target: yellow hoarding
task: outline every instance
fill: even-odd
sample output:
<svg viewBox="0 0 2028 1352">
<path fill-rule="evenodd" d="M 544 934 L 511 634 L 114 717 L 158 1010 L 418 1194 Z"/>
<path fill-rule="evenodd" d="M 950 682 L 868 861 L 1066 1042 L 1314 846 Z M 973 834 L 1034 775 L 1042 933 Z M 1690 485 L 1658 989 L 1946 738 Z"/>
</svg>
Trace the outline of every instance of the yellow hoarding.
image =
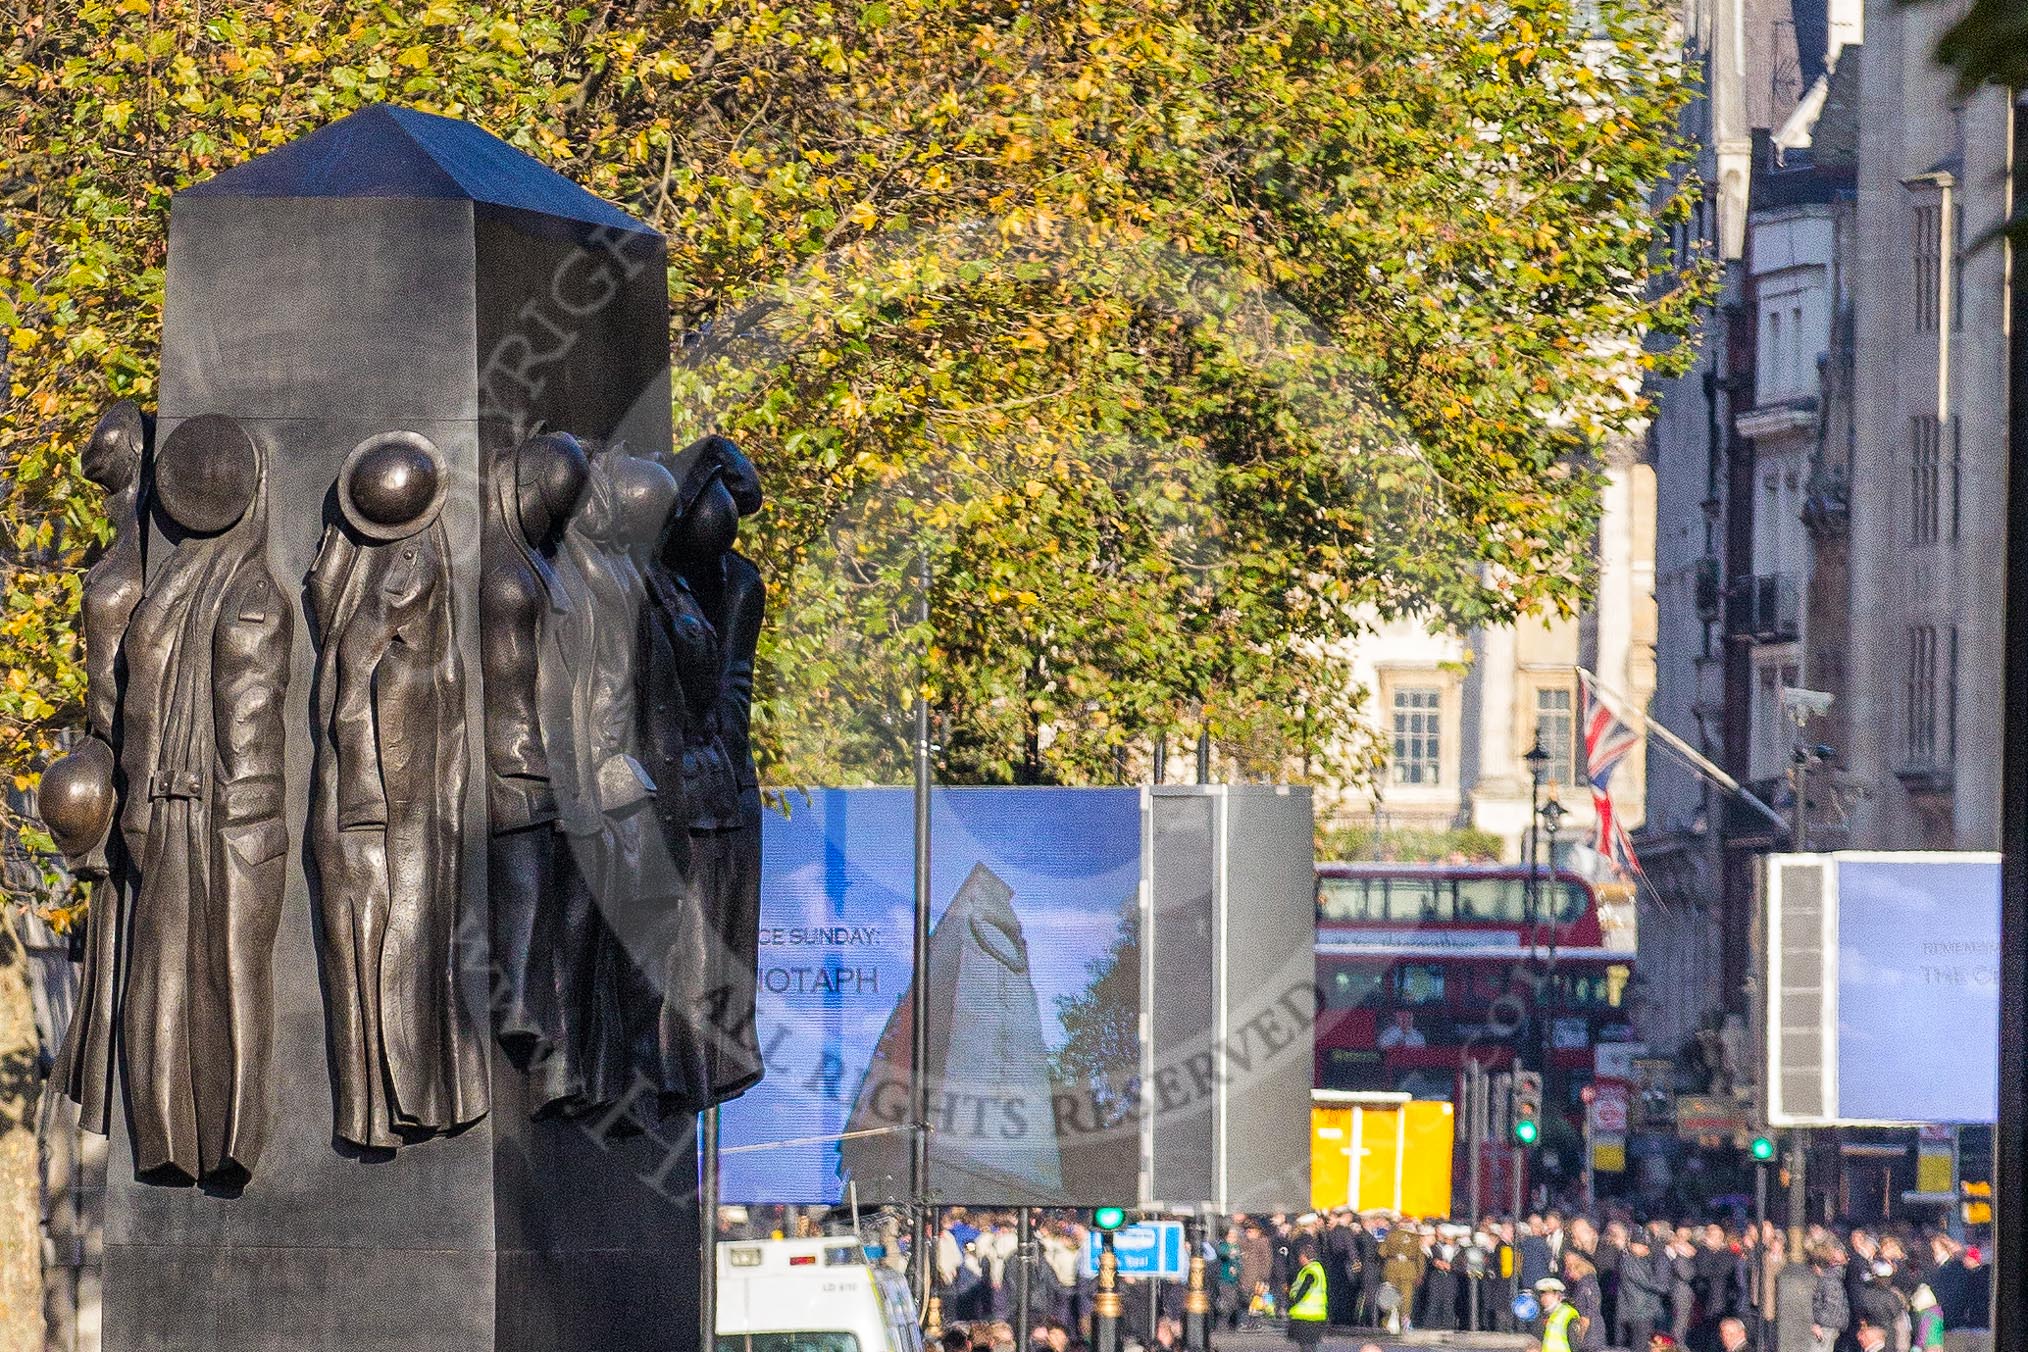
<svg viewBox="0 0 2028 1352">
<path fill-rule="evenodd" d="M 1312 1204 L 1318 1211 L 1350 1207 L 1363 1211 L 1378 1210 L 1418 1218 L 1447 1216 L 1451 1210 L 1455 1125 L 1450 1102 L 1406 1101 L 1395 1095 L 1320 1094 L 1312 1109 Z"/>
</svg>

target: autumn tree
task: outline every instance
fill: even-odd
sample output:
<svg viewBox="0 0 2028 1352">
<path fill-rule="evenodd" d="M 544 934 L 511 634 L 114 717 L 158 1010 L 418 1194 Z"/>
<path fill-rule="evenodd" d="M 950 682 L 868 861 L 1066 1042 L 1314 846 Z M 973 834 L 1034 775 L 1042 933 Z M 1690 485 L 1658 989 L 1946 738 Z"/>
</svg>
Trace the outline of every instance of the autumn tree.
<svg viewBox="0 0 2028 1352">
<path fill-rule="evenodd" d="M 1151 741 L 1211 734 L 1241 769 L 1348 777 L 1370 768 L 1348 647 L 1380 615 L 1471 625 L 1580 602 L 1598 507 L 1598 447 L 1638 426 L 1643 368 L 1670 366 L 1702 292 L 1697 274 L 1657 275 L 1655 193 L 1683 155 L 1674 133 L 1687 90 L 1659 0 L 1503 0 L 698 0 L 557 7 L 525 0 L 236 4 L 187 0 L 9 0 L 0 73 L 0 320 L 7 366 L 0 453 L 7 474 L 0 649 L 0 760 L 23 793 L 79 713 L 78 578 L 107 529 L 77 456 L 97 409 L 121 396 L 152 402 L 169 198 L 178 189 L 376 100 L 472 118 L 668 233 L 678 429 L 728 431 L 764 468 L 772 498 L 749 540 L 774 589 L 756 719 L 766 779 L 781 784 L 894 779 L 906 766 L 906 708 L 923 688 L 939 713 L 940 773 L 954 780 L 1086 782 L 1137 773 Z M 928 624 L 914 618 L 923 562 L 933 578 Z"/>
</svg>

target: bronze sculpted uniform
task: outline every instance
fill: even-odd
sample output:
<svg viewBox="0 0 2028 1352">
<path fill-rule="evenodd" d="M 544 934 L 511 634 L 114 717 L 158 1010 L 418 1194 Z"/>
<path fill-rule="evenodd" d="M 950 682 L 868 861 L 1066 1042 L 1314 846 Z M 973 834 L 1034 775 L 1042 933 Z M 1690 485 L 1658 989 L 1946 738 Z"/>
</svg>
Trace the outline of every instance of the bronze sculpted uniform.
<svg viewBox="0 0 2028 1352">
<path fill-rule="evenodd" d="M 761 481 L 747 457 L 727 439 L 715 435 L 687 449 L 683 487 L 649 573 L 649 616 L 656 620 L 643 644 L 648 689 L 680 712 L 677 718 L 657 718 L 648 739 L 662 754 L 652 772 L 681 781 L 681 800 L 665 795 L 658 805 L 666 835 L 690 838 L 690 897 L 704 917 L 705 958 L 672 989 L 686 994 L 670 1002 L 702 1049 L 702 1105 L 725 1102 L 761 1079 L 761 1046 L 754 1023 L 754 989 L 761 932 L 761 788 L 752 763 L 752 670 L 767 599 L 760 571 L 733 549 L 739 519 L 761 509 Z"/>
<path fill-rule="evenodd" d="M 133 402 L 121 401 L 100 418 L 83 457 L 86 476 L 106 491 L 105 510 L 115 535 L 86 575 L 82 592 L 82 625 L 88 683 L 85 701 L 88 741 L 45 773 L 42 808 L 74 874 L 96 882 L 86 923 L 84 964 L 72 1020 L 52 1074 L 53 1081 L 80 1107 L 80 1125 L 103 1136 L 108 1130 L 115 1021 L 125 923 L 123 889 L 128 883 L 120 837 L 113 831 L 115 751 L 118 744 L 120 692 L 126 674 L 122 653 L 128 624 L 143 591 L 143 523 L 140 510 L 141 477 L 152 434 L 152 422 Z M 58 805 L 69 789 L 71 802 Z"/>
<path fill-rule="evenodd" d="M 529 1075 L 536 1112 L 580 1112 L 646 1093 L 662 1112 L 694 1111 L 746 1088 L 761 1072 L 751 1014 L 758 919 L 759 795 L 748 756 L 747 723 L 762 594 L 757 570 L 728 554 L 739 514 L 725 482 L 729 467 L 759 485 L 737 450 L 686 452 L 683 486 L 664 463 L 613 445 L 586 449 L 560 433 L 534 437 L 495 462 L 484 586 L 493 945 L 500 986 L 494 1002 L 496 1030 L 508 1057 Z"/>
<path fill-rule="evenodd" d="M 272 949 L 279 919 L 289 832 L 283 817 L 283 698 L 289 666 L 292 616 L 266 560 L 267 492 L 263 452 L 233 420 L 209 414 L 180 424 L 156 457 L 156 501 L 172 544 L 132 615 L 123 650 L 129 676 L 121 705 L 122 832 L 134 869 L 130 955 L 120 1017 L 136 1172 L 170 1178 L 243 1180 L 258 1160 L 266 1125 L 263 1082 L 272 1031 Z"/>
<path fill-rule="evenodd" d="M 481 610 L 489 825 L 488 869 L 492 958 L 497 988 L 492 999 L 496 1035 L 511 1063 L 541 1080 L 560 1038 L 552 959 L 558 943 L 555 909 L 557 794 L 539 706 L 539 659 L 545 632 L 569 612 L 572 603 L 555 569 L 555 550 L 584 492 L 589 474 L 588 458 L 574 438 L 553 434 L 534 437 L 497 457 L 488 479 L 489 513 L 482 538 Z M 558 1101 L 569 1092 L 566 1072 L 536 1091 L 539 1101 Z"/>
<path fill-rule="evenodd" d="M 564 850 L 557 867 L 557 919 L 552 975 L 557 1014 L 552 1055 L 537 1086 L 552 1107 L 610 1104 L 626 1094 L 634 1070 L 659 1080 L 651 1042 L 633 1047 L 644 1020 L 651 1031 L 659 1004 L 654 983 L 638 977 L 640 962 L 658 963 L 669 942 L 654 908 L 643 907 L 645 852 L 653 841 L 654 818 L 648 809 L 658 785 L 641 764 L 634 647 L 642 581 L 631 548 L 634 525 L 626 508 L 642 500 L 665 509 L 675 490 L 667 471 L 612 446 L 592 454 L 586 491 L 558 550 L 555 569 L 570 606 L 545 627 L 538 659 L 538 695 Z"/>
<path fill-rule="evenodd" d="M 447 479 L 433 446 L 414 433 L 390 433 L 361 443 L 340 475 L 341 524 L 329 526 L 307 584 L 319 651 L 314 698 L 316 757 L 310 840 L 315 860 L 338 1136 L 361 1146 L 392 1147 L 414 1137 L 454 1130 L 484 1116 L 487 1101 L 481 1037 L 462 981 L 457 936 L 462 897 L 460 834 L 466 777 L 465 682 L 454 629 L 448 542 L 439 512 Z"/>
<path fill-rule="evenodd" d="M 689 502 L 680 500 L 644 573 L 647 591 L 640 638 L 644 757 L 659 790 L 654 804 L 659 835 L 683 864 L 680 880 L 666 891 L 674 931 L 682 937 L 669 951 L 659 979 L 662 997 L 657 1043 L 665 1066 L 665 1088 L 697 1108 L 711 1103 L 711 1046 L 715 1038 L 711 988 L 721 960 L 710 916 L 720 859 L 711 836 L 737 812 L 737 786 L 722 744 L 709 735 L 708 717 L 716 694 L 721 649 L 701 603 L 668 560 L 672 539 L 680 539 Z M 694 501 L 696 484 L 685 483 L 686 496 Z"/>
</svg>

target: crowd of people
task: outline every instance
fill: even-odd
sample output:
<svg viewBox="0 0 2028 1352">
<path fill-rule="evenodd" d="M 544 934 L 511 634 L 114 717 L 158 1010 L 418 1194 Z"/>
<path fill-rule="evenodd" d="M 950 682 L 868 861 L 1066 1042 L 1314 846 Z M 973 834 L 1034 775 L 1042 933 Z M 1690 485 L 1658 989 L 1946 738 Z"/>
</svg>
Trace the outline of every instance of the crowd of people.
<svg viewBox="0 0 2028 1352">
<path fill-rule="evenodd" d="M 1559 1305 L 1572 1312 L 1554 1319 L 1572 1352 L 1629 1349 L 1633 1352 L 1772 1352 L 1780 1273 L 1791 1264 L 1785 1234 L 1771 1223 L 1638 1221 L 1624 1213 L 1567 1216 L 1553 1210 L 1519 1217 L 1488 1217 L 1477 1225 L 1348 1213 L 1232 1217 L 1203 1250 L 1215 1321 L 1225 1327 L 1304 1329 L 1289 1307 L 1308 1293 L 1303 1269 L 1314 1260 L 1322 1274 L 1324 1326 L 1340 1329 L 1543 1332 Z M 1798 1261 L 1807 1280 L 1816 1352 L 1901 1352 L 1942 1346 L 1944 1330 L 1986 1326 L 1990 1278 L 1980 1251 L 1943 1234 L 1907 1228 L 1832 1230 L 1813 1225 Z M 1030 1289 L 1031 1327 L 1024 1345 L 1013 1328 L 1017 1242 L 1013 1212 L 945 1211 L 935 1261 L 944 1327 L 977 1352 L 1082 1352 L 1089 1347 L 1095 1282 L 1085 1268 L 1086 1231 L 1080 1221 L 1046 1214 L 1034 1225 L 1038 1260 Z M 1181 1346 L 1184 1284 L 1170 1281 L 1150 1303 L 1139 1283 L 1127 1283 L 1126 1332 L 1129 1342 L 1154 1350 Z M 1517 1316 L 1515 1296 L 1530 1293 L 1542 1311 L 1531 1320 Z"/>
<path fill-rule="evenodd" d="M 1771 1349 L 1783 1269 L 1791 1266 L 1785 1234 L 1773 1224 L 1637 1222 L 1629 1215 L 1571 1216 L 1549 1211 L 1520 1218 L 1490 1217 L 1475 1226 L 1437 1221 L 1406 1221 L 1370 1212 L 1238 1219 L 1227 1239 L 1235 1260 L 1221 1265 L 1219 1310 L 1232 1326 L 1277 1310 L 1305 1261 L 1314 1256 L 1326 1274 L 1329 1324 L 1350 1328 L 1513 1331 L 1541 1330 L 1557 1306 L 1569 1306 L 1560 1336 L 1576 1352 Z M 1946 1329 L 1986 1327 L 1990 1287 L 1981 1252 L 1942 1233 L 1855 1228 L 1841 1235 L 1813 1225 L 1798 1260 L 1807 1276 L 1815 1352 L 1897 1352 L 1941 1346 Z M 1526 1321 L 1516 1312 L 1516 1295 L 1532 1294 L 1541 1313 Z"/>
</svg>

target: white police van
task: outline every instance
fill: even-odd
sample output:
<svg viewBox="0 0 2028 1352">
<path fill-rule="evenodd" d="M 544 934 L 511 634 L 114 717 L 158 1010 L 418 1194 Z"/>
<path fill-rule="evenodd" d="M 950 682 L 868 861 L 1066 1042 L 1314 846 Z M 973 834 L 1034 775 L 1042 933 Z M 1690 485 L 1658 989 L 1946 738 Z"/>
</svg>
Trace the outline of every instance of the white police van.
<svg viewBox="0 0 2028 1352">
<path fill-rule="evenodd" d="M 722 1240 L 717 1247 L 717 1352 L 923 1352 L 922 1336 L 907 1285 L 898 1272 L 870 1260 L 863 1245 L 847 1236 L 821 1239 Z"/>
</svg>

